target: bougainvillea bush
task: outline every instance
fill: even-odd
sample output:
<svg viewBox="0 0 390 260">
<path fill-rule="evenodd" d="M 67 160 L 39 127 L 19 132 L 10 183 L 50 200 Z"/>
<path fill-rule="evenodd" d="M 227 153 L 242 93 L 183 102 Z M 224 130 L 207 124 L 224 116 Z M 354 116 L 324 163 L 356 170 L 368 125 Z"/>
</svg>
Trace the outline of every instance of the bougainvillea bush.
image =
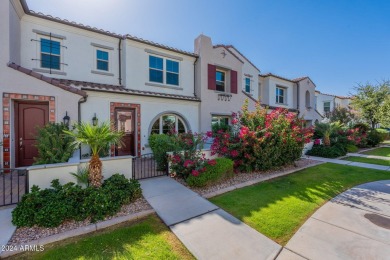
<svg viewBox="0 0 390 260">
<path fill-rule="evenodd" d="M 174 137 L 175 146 L 179 148 L 179 149 L 172 152 L 168 159 L 170 163 L 170 171 L 172 175 L 177 175 L 185 179 L 190 175 L 197 176 L 201 173 L 205 171 L 205 167 L 209 160 L 205 156 L 202 152 L 203 145 L 206 137 L 202 134 L 187 132 L 189 133 L 185 133 L 175 134 Z"/>
<path fill-rule="evenodd" d="M 214 141 L 211 147 L 212 153 L 229 158 L 233 160 L 235 169 L 239 171 L 249 172 L 269 169 L 293 163 L 301 157 L 303 148 L 305 143 L 310 141 L 313 132 L 313 128 L 305 128 L 305 122 L 295 114 L 285 109 L 277 109 L 268 114 L 266 109 L 257 104 L 255 111 L 248 111 L 248 102 L 246 101 L 239 113 L 233 113 L 232 118 L 232 131 L 219 131 L 215 136 Z"/>
</svg>

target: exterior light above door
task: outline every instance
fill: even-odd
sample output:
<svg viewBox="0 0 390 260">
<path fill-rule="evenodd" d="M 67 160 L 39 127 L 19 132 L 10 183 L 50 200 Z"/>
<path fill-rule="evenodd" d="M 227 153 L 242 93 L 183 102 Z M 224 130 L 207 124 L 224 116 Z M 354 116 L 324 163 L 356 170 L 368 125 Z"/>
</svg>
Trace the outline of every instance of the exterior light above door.
<svg viewBox="0 0 390 260">
<path fill-rule="evenodd" d="M 64 125 L 69 126 L 70 121 L 70 117 L 67 115 L 67 111 L 66 110 L 66 115 L 63 117 L 63 121 Z"/>
</svg>

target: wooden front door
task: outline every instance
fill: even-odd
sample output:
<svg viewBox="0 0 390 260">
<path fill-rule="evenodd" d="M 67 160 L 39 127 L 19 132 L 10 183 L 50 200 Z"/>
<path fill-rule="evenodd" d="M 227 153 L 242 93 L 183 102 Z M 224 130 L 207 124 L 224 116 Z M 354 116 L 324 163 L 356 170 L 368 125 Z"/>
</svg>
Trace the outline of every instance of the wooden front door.
<svg viewBox="0 0 390 260">
<path fill-rule="evenodd" d="M 130 155 L 135 156 L 135 109 L 116 109 L 115 111 L 116 127 L 118 131 L 124 132 L 124 135 L 122 139 L 123 145 L 121 145 L 116 147 L 116 155 L 119 156 Z"/>
<path fill-rule="evenodd" d="M 49 105 L 46 103 L 33 103 L 15 102 L 15 141 L 16 167 L 31 166 L 34 161 L 34 157 L 38 157 L 38 151 L 36 147 L 36 140 L 38 132 L 38 129 L 44 126 L 48 123 L 49 119 Z"/>
</svg>

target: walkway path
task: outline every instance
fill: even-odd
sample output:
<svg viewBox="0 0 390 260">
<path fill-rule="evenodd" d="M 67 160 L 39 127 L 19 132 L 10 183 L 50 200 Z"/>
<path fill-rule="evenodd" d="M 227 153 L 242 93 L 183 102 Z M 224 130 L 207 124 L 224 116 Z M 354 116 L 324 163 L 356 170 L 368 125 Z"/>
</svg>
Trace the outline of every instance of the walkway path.
<svg viewBox="0 0 390 260">
<path fill-rule="evenodd" d="M 8 207 L 4 207 L 0 208 L 0 246 L 7 245 L 8 242 L 12 236 L 16 229 L 16 228 L 12 223 L 12 210 L 16 207 L 14 206 L 6 206 Z M 0 248 L 0 257 L 2 252 Z"/>
<path fill-rule="evenodd" d="M 333 159 L 320 157 L 312 156 L 306 156 L 306 155 L 301 158 L 304 158 L 319 161 L 345 165 L 354 166 L 365 168 L 368 168 L 380 170 L 385 170 L 390 171 L 390 167 L 381 165 L 371 164 L 358 162 L 354 162 L 338 159 Z"/>
<path fill-rule="evenodd" d="M 140 181 L 144 196 L 160 217 L 197 259 L 275 259 L 281 249 L 281 246 L 253 229 L 192 191 L 171 178 L 166 177 L 153 178 Z"/>
<path fill-rule="evenodd" d="M 347 156 L 361 157 L 366 158 L 378 159 L 385 160 L 390 160 L 390 157 L 382 156 L 370 155 L 358 153 L 347 153 Z"/>
<path fill-rule="evenodd" d="M 353 188 L 341 194 L 333 199 L 318 210 L 310 217 L 291 239 L 283 250 L 278 259 L 289 259 L 293 256 L 297 259 L 316 259 L 320 260 L 339 259 L 374 259 L 378 260 L 383 259 L 389 259 L 390 253 L 390 180 L 362 184 Z"/>
</svg>

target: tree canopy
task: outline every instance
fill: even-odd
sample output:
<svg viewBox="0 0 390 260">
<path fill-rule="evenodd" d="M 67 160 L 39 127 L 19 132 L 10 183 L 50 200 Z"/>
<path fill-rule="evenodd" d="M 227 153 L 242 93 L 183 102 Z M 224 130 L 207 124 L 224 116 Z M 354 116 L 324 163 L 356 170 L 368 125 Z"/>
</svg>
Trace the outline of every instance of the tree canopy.
<svg viewBox="0 0 390 260">
<path fill-rule="evenodd" d="M 387 122 L 388 123 L 390 113 L 388 108 L 390 107 L 389 103 L 390 95 L 390 81 L 384 81 L 375 85 L 368 83 L 364 85 L 359 85 L 354 88 L 355 92 L 351 104 L 354 108 L 359 111 L 361 115 L 371 126 L 373 128 L 379 123 L 383 124 Z"/>
</svg>

